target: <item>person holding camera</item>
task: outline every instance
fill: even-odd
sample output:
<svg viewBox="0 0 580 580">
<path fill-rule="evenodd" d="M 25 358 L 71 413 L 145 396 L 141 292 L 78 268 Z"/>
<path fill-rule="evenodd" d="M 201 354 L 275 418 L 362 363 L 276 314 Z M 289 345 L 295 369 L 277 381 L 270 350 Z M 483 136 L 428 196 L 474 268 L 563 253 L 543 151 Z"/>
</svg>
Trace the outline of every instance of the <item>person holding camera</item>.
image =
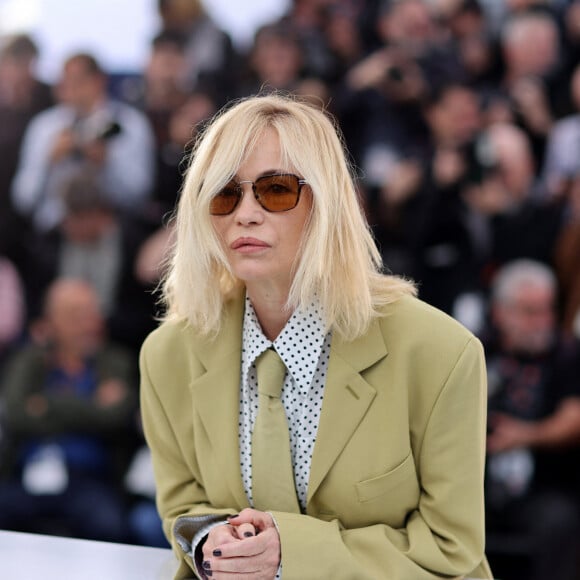
<svg viewBox="0 0 580 580">
<path fill-rule="evenodd" d="M 150 195 L 153 183 L 154 153 L 154 137 L 148 121 L 140 111 L 110 98 L 107 89 L 107 76 L 94 56 L 80 52 L 65 60 L 61 79 L 56 89 L 58 104 L 33 118 L 26 132 L 20 154 L 19 168 L 12 184 L 13 202 L 18 211 L 31 219 L 36 230 L 45 231 L 59 224 L 64 214 L 63 205 L 58 193 L 62 181 L 84 164 L 97 172 L 104 190 L 108 192 L 115 207 L 133 211 Z M 131 160 L 130 171 L 127 166 L 127 160 Z"/>
</svg>

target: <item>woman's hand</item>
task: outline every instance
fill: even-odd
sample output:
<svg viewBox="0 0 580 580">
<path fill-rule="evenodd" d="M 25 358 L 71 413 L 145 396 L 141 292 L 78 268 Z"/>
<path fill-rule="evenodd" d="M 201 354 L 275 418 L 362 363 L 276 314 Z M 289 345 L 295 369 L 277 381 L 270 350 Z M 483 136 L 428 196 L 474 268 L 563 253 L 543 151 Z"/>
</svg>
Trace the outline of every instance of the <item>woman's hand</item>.
<svg viewBox="0 0 580 580">
<path fill-rule="evenodd" d="M 245 509 L 237 516 L 228 519 L 229 524 L 212 528 L 203 547 L 203 567 L 207 576 L 213 579 L 230 578 L 260 580 L 272 580 L 276 575 L 280 561 L 280 539 L 271 514 L 251 509 Z"/>
</svg>

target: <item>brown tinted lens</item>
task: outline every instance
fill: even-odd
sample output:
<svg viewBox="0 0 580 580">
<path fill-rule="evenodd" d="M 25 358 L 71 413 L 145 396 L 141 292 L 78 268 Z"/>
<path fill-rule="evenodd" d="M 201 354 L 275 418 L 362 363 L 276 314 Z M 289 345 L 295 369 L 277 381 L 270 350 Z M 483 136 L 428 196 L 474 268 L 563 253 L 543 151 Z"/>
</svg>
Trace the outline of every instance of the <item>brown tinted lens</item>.
<svg viewBox="0 0 580 580">
<path fill-rule="evenodd" d="M 234 182 L 230 182 L 216 195 L 213 198 L 210 203 L 210 215 L 226 215 L 232 212 L 235 208 L 241 197 L 241 191 L 239 186 Z"/>
<path fill-rule="evenodd" d="M 265 176 L 256 180 L 255 185 L 257 198 L 263 207 L 267 210 L 273 212 L 286 211 L 292 209 L 297 205 L 299 197 L 299 178 L 293 175 L 277 175 L 273 176 Z"/>
</svg>

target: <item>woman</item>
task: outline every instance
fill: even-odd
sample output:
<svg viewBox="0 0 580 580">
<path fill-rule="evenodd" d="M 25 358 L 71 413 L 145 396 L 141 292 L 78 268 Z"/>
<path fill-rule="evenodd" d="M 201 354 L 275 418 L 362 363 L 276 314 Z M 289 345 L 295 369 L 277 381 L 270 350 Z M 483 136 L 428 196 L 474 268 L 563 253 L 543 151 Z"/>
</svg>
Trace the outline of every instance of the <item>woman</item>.
<svg viewBox="0 0 580 580">
<path fill-rule="evenodd" d="M 250 97 L 221 113 L 207 128 L 194 149 L 177 215 L 175 248 L 163 290 L 168 309 L 167 320 L 147 339 L 142 350 L 142 409 L 146 437 L 151 448 L 158 489 L 158 504 L 166 533 L 181 561 L 178 577 L 245 578 L 371 579 L 422 580 L 451 577 L 491 578 L 485 559 L 482 491 L 486 395 L 482 351 L 477 340 L 450 318 L 414 298 L 413 285 L 380 272 L 380 259 L 361 212 L 341 143 L 331 122 L 319 109 L 279 96 Z M 264 459 L 264 450 L 275 438 L 262 435 L 268 411 L 279 408 L 280 400 L 264 392 L 255 368 L 272 346 L 287 367 L 281 400 L 288 423 L 269 464 Z M 278 463 L 289 451 L 291 464 L 286 475 Z"/>
</svg>

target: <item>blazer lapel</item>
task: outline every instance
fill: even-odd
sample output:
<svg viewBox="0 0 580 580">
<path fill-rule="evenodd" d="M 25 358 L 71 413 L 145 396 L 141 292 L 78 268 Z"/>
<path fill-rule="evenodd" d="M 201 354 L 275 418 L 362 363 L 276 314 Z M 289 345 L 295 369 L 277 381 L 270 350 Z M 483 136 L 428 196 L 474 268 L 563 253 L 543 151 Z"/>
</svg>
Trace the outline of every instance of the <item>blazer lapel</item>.
<svg viewBox="0 0 580 580">
<path fill-rule="evenodd" d="M 227 311 L 221 329 L 215 340 L 209 341 L 198 352 L 199 359 L 206 369 L 205 373 L 192 381 L 191 388 L 193 403 L 208 435 L 211 447 L 207 452 L 211 455 L 211 460 L 218 462 L 221 467 L 220 471 L 227 479 L 233 498 L 238 506 L 249 506 L 243 486 L 239 465 L 240 460 L 238 427 L 240 374 L 241 370 L 241 348 L 244 298 L 242 294 L 226 305 Z"/>
<path fill-rule="evenodd" d="M 387 356 L 388 352 L 381 332 L 377 322 L 374 322 L 364 336 L 351 342 L 346 342 L 338 337 L 333 337 L 319 427 L 312 460 L 307 503 L 312 498 L 319 486 L 366 413 L 376 394 L 376 390 L 361 375 L 362 371 Z"/>
</svg>

